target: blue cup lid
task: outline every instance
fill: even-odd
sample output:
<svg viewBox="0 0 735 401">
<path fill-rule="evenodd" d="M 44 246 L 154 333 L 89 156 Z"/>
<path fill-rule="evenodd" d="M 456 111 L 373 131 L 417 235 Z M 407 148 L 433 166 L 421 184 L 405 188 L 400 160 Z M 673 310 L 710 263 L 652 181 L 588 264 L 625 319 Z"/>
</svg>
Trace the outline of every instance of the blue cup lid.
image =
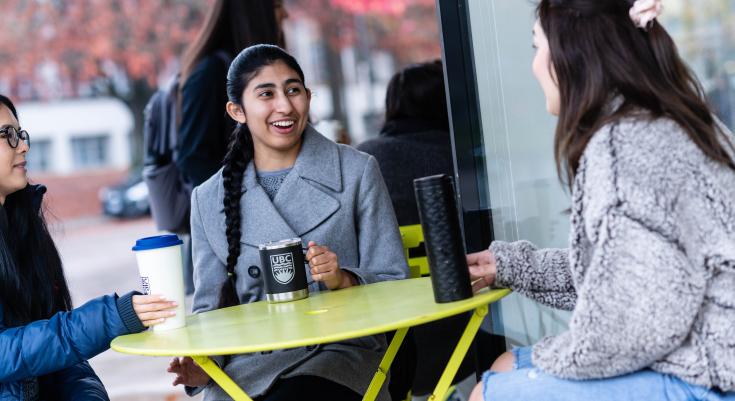
<svg viewBox="0 0 735 401">
<path fill-rule="evenodd" d="M 169 235 L 164 235 L 142 238 L 137 240 L 135 246 L 131 249 L 134 251 L 140 251 L 156 249 L 179 245 L 184 243 L 177 235 L 173 234 L 167 234 Z"/>
</svg>

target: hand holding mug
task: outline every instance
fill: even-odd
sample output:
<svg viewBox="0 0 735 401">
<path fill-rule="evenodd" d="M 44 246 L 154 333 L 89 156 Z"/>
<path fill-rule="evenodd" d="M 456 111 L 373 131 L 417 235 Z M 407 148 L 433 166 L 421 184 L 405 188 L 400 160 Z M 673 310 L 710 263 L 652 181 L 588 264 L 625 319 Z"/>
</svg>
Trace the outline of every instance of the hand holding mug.
<svg viewBox="0 0 735 401">
<path fill-rule="evenodd" d="M 473 291 L 477 291 L 483 288 L 488 287 L 494 283 L 496 276 L 496 260 L 493 254 L 488 250 L 466 255 L 468 268 L 469 268 L 470 279 L 473 283 Z"/>
<path fill-rule="evenodd" d="M 170 301 L 159 295 L 134 295 L 132 298 L 132 302 L 134 311 L 144 326 L 148 327 L 162 323 L 168 318 L 176 315 L 175 309 L 178 305 L 175 301 Z"/>
<path fill-rule="evenodd" d="M 306 257 L 310 267 L 313 280 L 324 282 L 327 287 L 331 290 L 350 287 L 356 285 L 356 281 L 352 275 L 342 270 L 339 265 L 337 255 L 326 246 L 321 246 L 313 241 L 309 241 Z"/>
</svg>

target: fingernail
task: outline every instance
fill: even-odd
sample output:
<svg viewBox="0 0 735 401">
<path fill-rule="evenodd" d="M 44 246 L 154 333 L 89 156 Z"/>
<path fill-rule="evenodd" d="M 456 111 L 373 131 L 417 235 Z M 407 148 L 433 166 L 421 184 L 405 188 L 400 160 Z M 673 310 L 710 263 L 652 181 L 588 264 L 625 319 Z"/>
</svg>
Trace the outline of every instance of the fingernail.
<svg viewBox="0 0 735 401">
<path fill-rule="evenodd" d="M 168 314 L 170 316 L 175 316 L 176 314 L 177 313 L 173 311 L 169 311 Z"/>
<path fill-rule="evenodd" d="M 174 306 L 178 306 L 178 303 L 174 301 L 171 301 L 171 304 Z"/>
</svg>

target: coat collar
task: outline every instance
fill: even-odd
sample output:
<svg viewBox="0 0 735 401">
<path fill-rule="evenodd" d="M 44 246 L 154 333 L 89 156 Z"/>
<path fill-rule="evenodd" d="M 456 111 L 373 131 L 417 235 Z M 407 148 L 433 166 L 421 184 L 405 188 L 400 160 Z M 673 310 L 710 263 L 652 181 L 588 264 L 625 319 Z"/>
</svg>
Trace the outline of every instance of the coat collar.
<svg viewBox="0 0 735 401">
<path fill-rule="evenodd" d="M 325 138 L 309 125 L 303 135 L 302 146 L 293 168 L 282 184 L 275 198 L 271 200 L 257 182 L 256 171 L 252 160 L 248 165 L 244 173 L 243 182 L 244 193 L 240 205 L 243 213 L 242 234 L 241 241 L 252 246 L 288 238 L 299 237 L 311 231 L 337 211 L 341 205 L 328 191 L 340 192 L 342 188 L 342 180 L 338 145 Z M 223 205 L 224 189 L 220 179 L 218 187 L 218 204 Z M 222 221 L 224 230 L 224 214 Z"/>
<path fill-rule="evenodd" d="M 338 146 L 315 130 L 311 125 L 307 125 L 303 135 L 303 141 L 302 146 L 293 168 L 293 173 L 303 178 L 323 185 L 333 190 L 338 192 L 342 190 L 342 185 L 340 165 Z M 246 168 L 244 179 L 244 187 L 246 191 L 251 189 L 257 185 L 255 166 L 252 161 Z"/>
</svg>

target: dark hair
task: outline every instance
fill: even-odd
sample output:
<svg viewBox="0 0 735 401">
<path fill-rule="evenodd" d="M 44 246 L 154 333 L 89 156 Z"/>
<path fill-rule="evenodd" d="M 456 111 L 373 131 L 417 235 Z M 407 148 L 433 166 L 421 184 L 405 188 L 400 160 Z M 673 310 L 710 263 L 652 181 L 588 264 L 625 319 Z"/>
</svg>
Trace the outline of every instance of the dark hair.
<svg viewBox="0 0 735 401">
<path fill-rule="evenodd" d="M 240 241 L 242 221 L 240 202 L 243 193 L 242 186 L 243 175 L 247 166 L 254 157 L 254 151 L 252 137 L 247 125 L 238 124 L 231 136 L 230 142 L 224 160 L 223 176 L 224 198 L 224 208 L 226 227 L 226 237 L 228 245 L 228 253 L 226 264 L 228 279 L 222 287 L 219 308 L 240 304 L 236 291 L 236 274 L 235 270 L 240 252 Z M 277 62 L 282 62 L 297 73 L 305 86 L 304 74 L 297 61 L 289 54 L 279 47 L 271 45 L 256 45 L 248 48 L 239 53 L 230 66 L 227 77 L 227 93 L 229 101 L 239 105 L 243 104 L 242 95 L 249 82 L 255 77 L 262 68 Z"/>
<path fill-rule="evenodd" d="M 0 207 L 0 302 L 5 314 L 3 323 L 8 326 L 19 326 L 37 320 L 50 318 L 56 312 L 70 310 L 72 305 L 59 254 L 49 233 L 40 206 L 40 198 L 46 190 L 44 186 L 28 186 L 7 196 L 4 205 Z M 8 107 L 17 120 L 17 112 L 12 102 L 6 97 L 0 94 L 0 103 Z"/>
<path fill-rule="evenodd" d="M 202 27 L 198 35 L 187 49 L 183 57 L 182 62 L 180 85 L 182 87 L 200 60 L 205 56 L 222 49 L 232 55 L 237 54 L 246 47 L 258 44 L 271 44 L 284 46 L 281 27 L 277 25 L 275 13 L 275 2 L 271 0 L 216 0 L 206 17 Z"/>
<path fill-rule="evenodd" d="M 675 44 L 664 28 L 655 20 L 645 29 L 638 29 L 628 16 L 634 0 L 541 0 L 536 11 L 549 44 L 551 65 L 559 87 L 561 103 L 555 137 L 555 156 L 559 175 L 570 187 L 579 165 L 579 160 L 593 134 L 602 126 L 638 109 L 647 110 L 654 117 L 667 117 L 678 123 L 696 145 L 710 158 L 735 170 L 735 166 L 722 143 L 733 146 L 713 118 L 712 112 L 706 104 L 701 86 L 679 55 Z M 611 97 L 621 95 L 623 104 L 609 116 Z"/>
<path fill-rule="evenodd" d="M 394 120 L 410 118 L 436 122 L 440 126 L 448 129 L 449 125 L 445 91 L 443 68 L 440 59 L 435 61 L 412 65 L 395 74 L 391 79 L 387 88 L 385 104 L 386 110 L 385 118 L 387 123 Z"/>
<path fill-rule="evenodd" d="M 7 97 L 3 95 L 0 95 L 0 103 L 1 103 L 7 107 L 11 112 L 14 117 L 18 120 L 18 116 L 17 111 L 12 101 Z"/>
</svg>

